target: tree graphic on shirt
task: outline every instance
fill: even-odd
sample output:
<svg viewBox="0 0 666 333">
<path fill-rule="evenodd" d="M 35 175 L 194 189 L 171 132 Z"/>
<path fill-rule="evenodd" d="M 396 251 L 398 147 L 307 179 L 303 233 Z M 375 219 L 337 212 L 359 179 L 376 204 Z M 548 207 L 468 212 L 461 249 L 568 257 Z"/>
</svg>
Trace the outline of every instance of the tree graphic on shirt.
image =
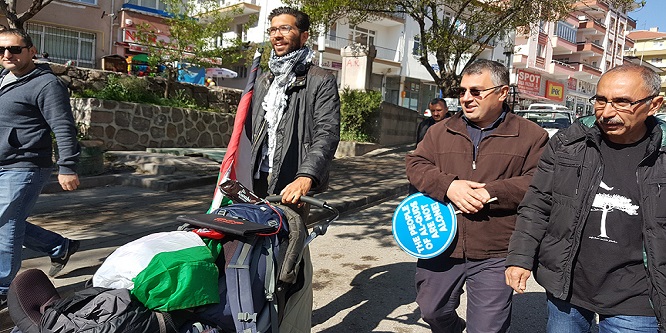
<svg viewBox="0 0 666 333">
<path fill-rule="evenodd" d="M 606 227 L 606 220 L 608 212 L 618 209 L 630 215 L 636 215 L 639 207 L 631 203 L 631 199 L 620 195 L 611 194 L 597 193 L 592 204 L 592 211 L 602 211 L 600 231 L 599 237 L 608 238 Z"/>
</svg>

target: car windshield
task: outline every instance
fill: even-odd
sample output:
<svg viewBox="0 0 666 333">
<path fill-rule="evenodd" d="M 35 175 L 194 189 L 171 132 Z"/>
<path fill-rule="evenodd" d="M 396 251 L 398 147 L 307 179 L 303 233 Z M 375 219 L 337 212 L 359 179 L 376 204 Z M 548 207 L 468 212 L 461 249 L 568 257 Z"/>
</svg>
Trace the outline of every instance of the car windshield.
<svg viewBox="0 0 666 333">
<path fill-rule="evenodd" d="M 519 115 L 534 122 L 543 128 L 561 129 L 566 128 L 571 125 L 571 119 L 569 114 L 565 112 L 532 111 L 522 111 L 516 113 Z"/>
</svg>

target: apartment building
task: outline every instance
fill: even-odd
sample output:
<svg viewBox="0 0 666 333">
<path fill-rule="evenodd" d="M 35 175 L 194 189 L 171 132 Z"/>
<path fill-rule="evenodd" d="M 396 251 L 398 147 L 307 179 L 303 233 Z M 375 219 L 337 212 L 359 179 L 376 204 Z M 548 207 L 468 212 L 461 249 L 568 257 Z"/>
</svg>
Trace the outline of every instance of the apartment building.
<svg viewBox="0 0 666 333">
<path fill-rule="evenodd" d="M 630 58 L 634 61 L 642 65 L 646 65 L 653 66 L 655 70 L 660 74 L 662 80 L 661 89 L 661 95 L 666 95 L 666 33 L 660 32 L 657 27 L 646 30 L 639 30 L 633 31 L 627 34 L 627 38 L 634 40 L 634 46 L 625 50 L 625 57 Z"/>
<path fill-rule="evenodd" d="M 592 113 L 592 106 L 587 102 L 596 90 L 596 85 L 602 73 L 615 66 L 623 63 L 623 49 L 634 47 L 633 40 L 625 37 L 625 32 L 635 29 L 637 23 L 625 13 L 617 10 L 604 1 L 587 0 L 578 2 L 575 10 L 563 20 L 556 22 L 544 22 L 536 29 L 527 34 L 516 34 L 512 66 L 512 83 L 517 84 L 519 107 L 524 108 L 535 102 L 544 102 L 564 105 L 580 115 Z"/>
</svg>

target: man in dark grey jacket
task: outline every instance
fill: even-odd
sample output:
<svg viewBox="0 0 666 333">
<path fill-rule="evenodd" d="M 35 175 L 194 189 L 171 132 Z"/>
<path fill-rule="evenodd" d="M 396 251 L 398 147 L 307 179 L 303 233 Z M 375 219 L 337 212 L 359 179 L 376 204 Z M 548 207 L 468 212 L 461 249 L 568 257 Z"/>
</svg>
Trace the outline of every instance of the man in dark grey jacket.
<svg viewBox="0 0 666 333">
<path fill-rule="evenodd" d="M 596 95 L 589 100 L 594 105 L 595 115 L 581 118 L 569 128 L 559 132 L 552 138 L 538 165 L 538 169 L 520 207 L 515 230 L 511 238 L 507 260 L 506 281 L 516 292 L 523 293 L 532 270 L 536 281 L 546 289 L 548 301 L 548 332 L 589 332 L 595 313 L 599 315 L 599 332 L 663 332 L 666 319 L 666 140 L 664 136 L 665 124 L 652 116 L 661 108 L 664 97 L 659 95 L 661 85 L 660 76 L 647 67 L 630 64 L 613 68 L 604 74 L 599 81 Z"/>
<path fill-rule="evenodd" d="M 306 220 L 309 209 L 299 203 L 300 197 L 310 192 L 317 193 L 325 190 L 328 183 L 330 163 L 334 156 L 340 137 L 340 104 L 336 79 L 331 73 L 311 64 L 312 52 L 305 44 L 310 24 L 308 16 L 303 12 L 287 7 L 278 7 L 269 14 L 270 27 L 267 32 L 273 47 L 269 61 L 270 71 L 257 79 L 252 102 L 252 155 L 254 180 L 253 187 L 255 193 L 263 197 L 269 194 L 282 194 L 282 203 L 299 205 L 297 211 Z M 305 279 L 299 292 L 289 298 L 280 327 L 280 331 L 299 332 L 310 332 L 312 304 L 312 267 L 307 248 L 303 254 L 303 267 Z"/>
<path fill-rule="evenodd" d="M 75 171 L 79 153 L 76 131 L 66 87 L 54 76 L 48 65 L 35 65 L 32 60 L 36 50 L 29 36 L 21 31 L 11 29 L 0 32 L 0 48 L 4 70 L 0 74 L 0 104 L 2 108 L 0 115 L 0 305 L 4 302 L 10 284 L 20 268 L 22 246 L 49 254 L 52 265 L 49 275 L 54 276 L 64 267 L 72 253 L 77 251 L 80 242 L 68 239 L 26 221 L 42 188 L 52 172 L 52 146 L 51 131 L 55 134 L 59 151 L 59 171 L 58 180 L 64 190 L 75 190 L 80 183 Z"/>
<path fill-rule="evenodd" d="M 280 7 L 272 11 L 269 17 L 271 24 L 268 32 L 273 48 L 269 62 L 270 71 L 257 79 L 252 102 L 252 155 L 254 179 L 254 191 L 261 196 L 268 194 L 281 194 L 283 203 L 298 203 L 301 196 L 311 191 L 316 193 L 324 191 L 327 187 L 330 162 L 333 158 L 339 141 L 340 104 L 336 79 L 331 73 L 311 64 L 312 52 L 305 44 L 308 37 L 309 19 L 307 15 L 297 10 L 287 7 Z"/>
</svg>

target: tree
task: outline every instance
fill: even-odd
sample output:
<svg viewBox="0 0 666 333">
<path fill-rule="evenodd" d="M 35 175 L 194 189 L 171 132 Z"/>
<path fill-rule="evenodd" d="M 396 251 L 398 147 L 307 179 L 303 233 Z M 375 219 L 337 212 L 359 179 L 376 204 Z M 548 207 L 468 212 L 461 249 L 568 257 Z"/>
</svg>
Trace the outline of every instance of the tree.
<svg viewBox="0 0 666 333">
<path fill-rule="evenodd" d="M 229 26 L 242 9 L 227 8 L 222 10 L 218 1 L 212 0 L 186 1 L 179 0 L 162 0 L 170 16 L 165 19 L 165 23 L 169 30 L 169 39 L 158 38 L 158 29 L 147 23 L 137 25 L 136 37 L 138 42 L 146 46 L 149 51 L 149 63 L 154 66 L 164 66 L 164 74 L 167 83 L 165 87 L 164 97 L 169 98 L 172 84 L 176 81 L 178 73 L 177 64 L 186 64 L 190 66 L 219 66 L 225 64 L 233 64 L 251 59 L 251 54 L 247 44 L 237 38 L 224 40 L 225 47 L 220 47 L 218 41 L 222 39 L 222 34 L 229 31 Z M 256 17 L 252 16 L 244 28 L 256 21 Z"/>
<path fill-rule="evenodd" d="M 621 210 L 630 215 L 636 215 L 639 207 L 636 205 L 631 204 L 631 199 L 620 195 L 614 195 L 601 193 L 596 195 L 593 201 L 592 208 L 593 211 L 597 211 L 601 210 L 602 212 L 600 231 L 599 237 L 608 238 L 606 230 L 606 225 L 607 213 L 616 209 Z"/>
<path fill-rule="evenodd" d="M 26 0 L 0 0 L 0 13 L 6 17 L 10 29 L 11 28 L 24 31 L 24 23 L 33 17 L 42 9 L 52 2 L 54 0 L 32 0 L 27 10 L 21 13 L 17 13 L 17 4 L 19 1 L 24 2 Z"/>
<path fill-rule="evenodd" d="M 497 41 L 504 42 L 509 32 L 520 28 L 521 32 L 527 33 L 541 22 L 557 21 L 572 11 L 576 0 L 390 0 L 383 1 L 368 0 L 287 0 L 288 4 L 302 7 L 311 17 L 314 26 L 321 24 L 325 26 L 327 22 L 335 22 L 343 17 L 352 24 L 375 19 L 382 16 L 399 14 L 411 17 L 418 25 L 421 50 L 420 61 L 445 96 L 455 97 L 453 90 L 459 85 L 458 69 L 463 68 L 476 59 L 486 47 Z M 630 9 L 632 5 L 637 4 L 634 0 L 606 0 L 621 10 Z M 434 70 L 428 55 L 435 57 L 439 71 Z M 513 45 L 503 45 L 509 49 Z"/>
</svg>

